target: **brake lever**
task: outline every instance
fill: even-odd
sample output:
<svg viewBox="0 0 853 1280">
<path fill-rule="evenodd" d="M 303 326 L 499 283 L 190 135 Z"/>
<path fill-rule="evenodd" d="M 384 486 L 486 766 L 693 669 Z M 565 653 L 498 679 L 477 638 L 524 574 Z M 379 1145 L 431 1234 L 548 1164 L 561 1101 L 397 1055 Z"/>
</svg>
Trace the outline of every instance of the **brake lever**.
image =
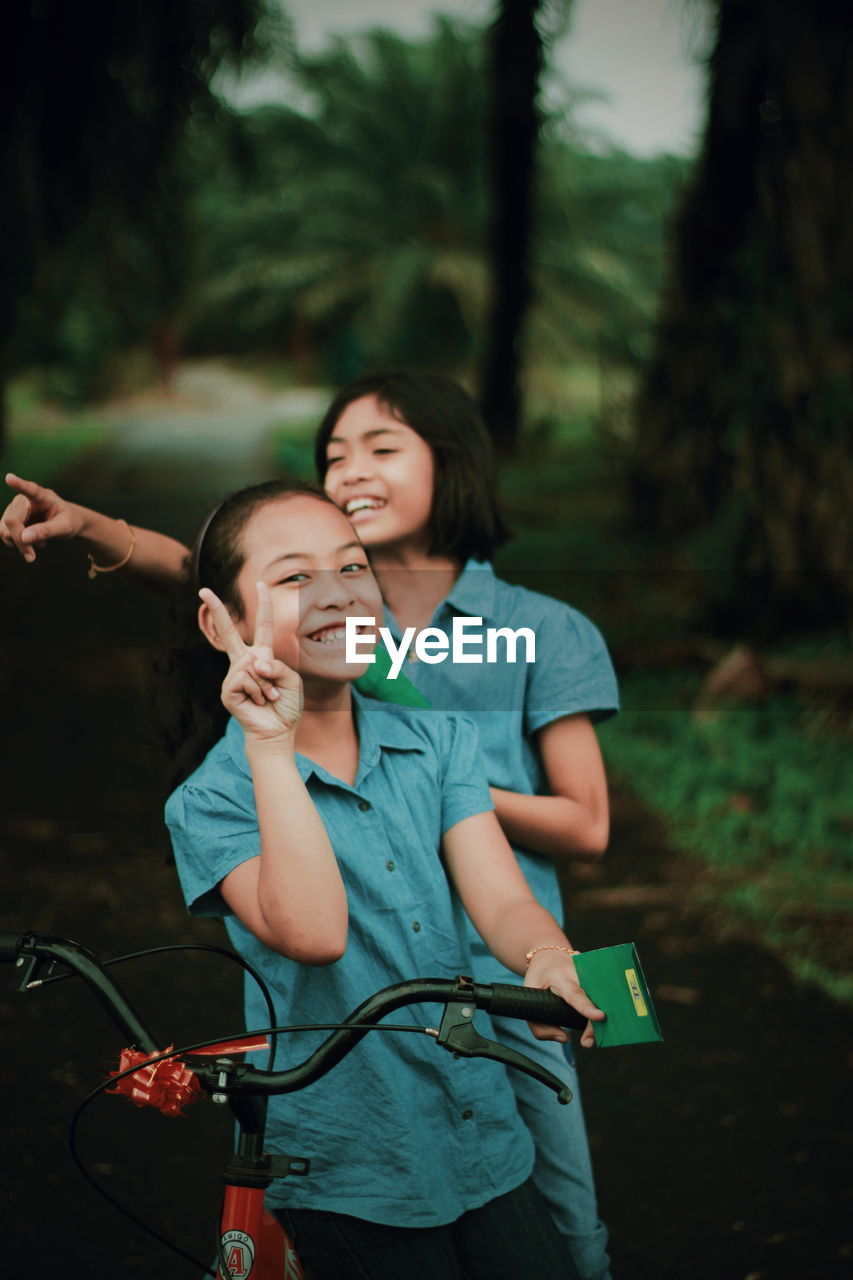
<svg viewBox="0 0 853 1280">
<path fill-rule="evenodd" d="M 572 1099 L 572 1092 L 561 1080 L 535 1061 L 512 1049 L 481 1036 L 473 1025 L 475 1008 L 471 1002 L 449 1002 L 446 1006 L 436 1038 L 436 1043 L 457 1057 L 484 1057 L 529 1075 L 553 1090 L 561 1104 L 568 1104 Z"/>
<path fill-rule="evenodd" d="M 55 958 L 39 955 L 35 952 L 22 950 L 15 963 L 19 972 L 18 991 L 23 992 L 42 986 L 58 977 L 64 977 L 71 976 L 71 971 L 67 969 L 62 974 L 56 974 L 55 971 L 60 963 Z"/>
</svg>

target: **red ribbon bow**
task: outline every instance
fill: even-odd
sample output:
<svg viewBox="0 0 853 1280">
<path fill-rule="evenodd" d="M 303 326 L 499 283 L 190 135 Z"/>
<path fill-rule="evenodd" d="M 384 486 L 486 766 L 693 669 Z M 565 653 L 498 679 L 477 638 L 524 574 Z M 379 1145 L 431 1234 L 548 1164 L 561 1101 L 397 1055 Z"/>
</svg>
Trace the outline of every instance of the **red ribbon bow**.
<svg viewBox="0 0 853 1280">
<path fill-rule="evenodd" d="M 181 1062 L 173 1058 L 166 1058 L 154 1063 L 149 1063 L 150 1055 L 142 1051 L 128 1048 L 122 1051 L 118 1068 L 109 1073 L 112 1078 L 140 1063 L 139 1069 L 117 1081 L 115 1087 L 106 1092 L 127 1096 L 137 1107 L 154 1106 L 167 1116 L 180 1116 L 184 1107 L 196 1099 L 202 1088 L 194 1073 Z M 170 1052 L 174 1047 L 170 1044 L 164 1052 Z"/>
</svg>

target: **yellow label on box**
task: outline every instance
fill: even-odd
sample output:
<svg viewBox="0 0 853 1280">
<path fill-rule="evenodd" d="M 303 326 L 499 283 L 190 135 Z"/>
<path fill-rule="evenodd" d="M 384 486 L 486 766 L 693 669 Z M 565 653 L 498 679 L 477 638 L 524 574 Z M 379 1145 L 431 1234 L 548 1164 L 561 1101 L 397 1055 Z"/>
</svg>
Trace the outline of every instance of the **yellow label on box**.
<svg viewBox="0 0 853 1280">
<path fill-rule="evenodd" d="M 635 970 L 633 968 L 625 969 L 625 976 L 634 1004 L 636 1013 L 638 1017 L 644 1017 L 648 1016 L 648 1010 L 642 995 L 640 987 Z"/>
</svg>

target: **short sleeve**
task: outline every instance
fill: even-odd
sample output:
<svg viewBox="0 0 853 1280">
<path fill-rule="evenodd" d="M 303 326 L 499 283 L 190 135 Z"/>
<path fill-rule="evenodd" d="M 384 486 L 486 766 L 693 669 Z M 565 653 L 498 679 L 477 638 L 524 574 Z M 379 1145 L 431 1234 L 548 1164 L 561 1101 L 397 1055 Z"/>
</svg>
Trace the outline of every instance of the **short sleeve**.
<svg viewBox="0 0 853 1280">
<path fill-rule="evenodd" d="M 447 743 L 442 780 L 441 801 L 441 835 L 457 823 L 468 817 L 494 809 L 481 756 L 478 732 L 472 721 L 461 715 L 450 713 L 431 713 L 431 715 L 442 715 L 447 725 Z"/>
<path fill-rule="evenodd" d="M 218 890 L 221 882 L 237 865 L 260 854 L 260 840 L 251 787 L 246 797 L 222 794 L 215 788 L 198 787 L 186 782 L 170 796 L 166 806 L 166 823 L 170 833 L 179 879 L 189 912 L 194 915 L 222 917 L 232 914 Z"/>
<path fill-rule="evenodd" d="M 596 626 L 580 612 L 557 602 L 548 602 L 555 607 L 547 609 L 536 628 L 536 661 L 529 666 L 525 705 L 525 729 L 530 734 L 561 717 L 573 714 L 586 714 L 596 723 L 616 713 L 619 708 L 618 688 L 614 669 L 604 640 Z"/>
</svg>

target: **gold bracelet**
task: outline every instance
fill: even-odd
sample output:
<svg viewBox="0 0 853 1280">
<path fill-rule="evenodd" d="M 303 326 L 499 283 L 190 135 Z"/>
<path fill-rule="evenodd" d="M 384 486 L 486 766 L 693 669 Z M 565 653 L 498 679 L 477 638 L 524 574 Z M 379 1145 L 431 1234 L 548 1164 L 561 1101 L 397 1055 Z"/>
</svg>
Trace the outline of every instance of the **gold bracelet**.
<svg viewBox="0 0 853 1280">
<path fill-rule="evenodd" d="M 123 524 L 128 530 L 130 537 L 129 549 L 123 559 L 114 564 L 107 566 L 97 564 L 92 553 L 88 554 L 89 565 L 88 574 L 89 579 L 94 579 L 97 574 L 111 572 L 121 568 L 129 562 L 135 550 L 136 540 L 135 530 L 122 518 L 118 518 L 117 523 Z"/>
<path fill-rule="evenodd" d="M 552 944 L 544 944 L 544 945 L 533 948 L 526 953 L 526 967 L 528 967 L 533 957 L 539 952 L 545 950 L 552 950 L 564 952 L 572 956 L 582 954 L 578 950 L 568 947 Z"/>
</svg>

